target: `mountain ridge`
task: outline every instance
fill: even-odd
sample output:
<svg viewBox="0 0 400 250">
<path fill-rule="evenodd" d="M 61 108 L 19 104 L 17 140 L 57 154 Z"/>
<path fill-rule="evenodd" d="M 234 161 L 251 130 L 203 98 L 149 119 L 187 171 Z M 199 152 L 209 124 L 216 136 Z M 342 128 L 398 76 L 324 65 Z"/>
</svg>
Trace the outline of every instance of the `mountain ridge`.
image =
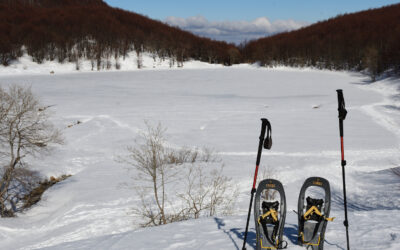
<svg viewBox="0 0 400 250">
<path fill-rule="evenodd" d="M 63 62 L 65 61 L 74 62 L 80 59 L 86 59 L 93 60 L 98 69 L 102 67 L 103 61 L 115 57 L 125 57 L 130 51 L 135 51 L 138 56 L 144 52 L 150 52 L 160 59 L 171 58 L 175 62 L 179 64 L 191 59 L 212 63 L 230 65 L 239 61 L 240 53 L 234 45 L 198 36 L 178 28 L 169 26 L 161 21 L 154 20 L 133 12 L 111 7 L 101 1 L 89 0 L 77 5 L 75 0 L 63 0 L 54 5 L 54 1 L 44 0 L 22 1 L 26 4 L 12 4 L 3 0 L 0 4 L 0 16 L 4 17 L 0 27 L 0 37 L 5 38 L 0 41 L 0 63 L 7 66 L 14 60 L 22 56 L 24 52 L 31 56 L 35 62 L 41 63 L 46 60 Z M 99 4 L 92 5 L 92 1 Z"/>
<path fill-rule="evenodd" d="M 295 31 L 286 32 L 262 38 L 237 46 L 225 42 L 197 36 L 192 33 L 133 12 L 111 7 L 101 0 L 62 0 L 58 1 L 44 0 L 0 0 L 0 14 L 4 20 L 0 26 L 0 63 L 6 66 L 26 53 L 32 57 L 34 61 L 40 63 L 46 60 L 62 62 L 77 62 L 82 59 L 91 60 L 97 69 L 104 68 L 110 58 L 124 58 L 132 51 L 136 52 L 138 59 L 137 65 L 140 69 L 140 54 L 147 52 L 162 60 L 170 59 L 172 63 L 182 67 L 184 61 L 195 60 L 210 63 L 229 65 L 240 63 L 259 63 L 263 66 L 271 66 L 282 65 L 296 67 L 311 67 L 323 69 L 364 71 L 370 74 L 373 80 L 378 76 L 388 71 L 400 73 L 400 4 L 396 4 L 339 16 L 315 23 Z"/>
<path fill-rule="evenodd" d="M 373 77 L 391 69 L 400 72 L 400 3 L 388 6 L 342 15 L 319 22 L 295 31 L 283 33 L 249 42 L 241 51 L 246 61 L 251 62 L 259 61 L 262 65 L 271 66 L 278 64 L 301 67 L 305 66 L 338 70 L 355 70 L 360 71 L 366 69 Z"/>
</svg>

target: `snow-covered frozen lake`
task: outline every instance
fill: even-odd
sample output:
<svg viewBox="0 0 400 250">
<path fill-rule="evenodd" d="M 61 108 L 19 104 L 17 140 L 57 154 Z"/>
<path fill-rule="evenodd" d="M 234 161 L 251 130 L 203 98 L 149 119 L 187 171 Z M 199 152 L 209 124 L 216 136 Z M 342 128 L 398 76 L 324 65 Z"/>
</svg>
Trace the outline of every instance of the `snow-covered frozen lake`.
<svg viewBox="0 0 400 250">
<path fill-rule="evenodd" d="M 261 168 L 272 169 L 285 188 L 288 206 L 284 239 L 289 243 L 288 249 L 303 249 L 296 245 L 297 217 L 292 211 L 296 208 L 300 187 L 307 177 L 320 176 L 330 180 L 332 195 L 331 215 L 337 219 L 327 226 L 325 249 L 345 249 L 345 229 L 343 225 L 342 187 L 336 89 L 343 89 L 348 115 L 344 123 L 347 188 L 349 207 L 350 237 L 352 249 L 400 249 L 400 178 L 389 169 L 400 166 L 400 79 L 387 79 L 369 85 L 367 77 L 355 73 L 292 69 L 288 68 L 268 69 L 242 65 L 226 68 L 155 70 L 61 74 L 14 75 L 0 76 L 0 85 L 19 84 L 31 85 L 33 91 L 47 105 L 54 105 L 52 120 L 64 133 L 66 144 L 56 148 L 50 156 L 34 160 L 31 164 L 47 176 L 73 173 L 72 177 L 48 190 L 39 204 L 17 218 L 0 219 L 0 249 L 241 249 L 246 219 L 262 116 L 268 118 L 272 124 L 273 150 L 263 152 Z M 132 182 L 125 165 L 115 161 L 145 128 L 145 119 L 155 125 L 159 122 L 168 129 L 166 135 L 170 144 L 192 147 L 211 147 L 218 151 L 225 165 L 225 173 L 240 185 L 240 193 L 233 216 L 204 218 L 176 223 L 155 228 L 138 229 L 129 211 L 139 201 L 134 192 L 122 184 Z M 248 249 L 255 247 L 255 229 L 251 222 Z"/>
</svg>

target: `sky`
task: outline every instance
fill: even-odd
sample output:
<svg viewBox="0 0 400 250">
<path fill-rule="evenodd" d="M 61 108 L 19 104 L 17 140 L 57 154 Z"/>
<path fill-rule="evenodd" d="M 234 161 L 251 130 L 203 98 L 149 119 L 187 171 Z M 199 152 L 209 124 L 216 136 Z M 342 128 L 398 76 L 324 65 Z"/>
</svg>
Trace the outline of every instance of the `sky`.
<svg viewBox="0 0 400 250">
<path fill-rule="evenodd" d="M 375 8 L 400 2 L 399 0 L 291 0 L 203 0 L 199 1 L 195 0 L 105 0 L 105 2 L 111 6 L 120 8 L 131 11 L 156 19 L 192 32 L 198 35 L 213 38 L 211 39 L 222 40 L 238 44 L 243 41 L 254 39 L 286 31 L 294 30 L 313 23 L 331 18 L 341 14 L 350 13 L 368 9 Z"/>
</svg>

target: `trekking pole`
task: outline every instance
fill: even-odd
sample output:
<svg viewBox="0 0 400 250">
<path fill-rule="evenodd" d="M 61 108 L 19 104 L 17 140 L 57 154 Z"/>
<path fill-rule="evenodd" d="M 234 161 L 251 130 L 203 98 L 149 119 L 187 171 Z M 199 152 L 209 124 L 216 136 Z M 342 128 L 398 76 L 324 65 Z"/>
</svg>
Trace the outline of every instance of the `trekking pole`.
<svg viewBox="0 0 400 250">
<path fill-rule="evenodd" d="M 347 114 L 347 110 L 345 108 L 345 104 L 342 90 L 338 89 L 337 91 L 338 101 L 339 124 L 341 145 L 341 162 L 342 170 L 343 188 L 344 206 L 345 216 L 344 225 L 346 228 L 347 250 L 350 250 L 349 237 L 349 233 L 348 229 L 349 225 L 348 221 L 347 210 L 346 187 L 345 178 L 345 170 L 346 162 L 344 158 L 344 154 L 343 133 L 343 120 L 345 120 Z"/>
<path fill-rule="evenodd" d="M 268 131 L 266 140 L 264 146 L 266 149 L 270 149 L 272 145 L 271 134 L 271 126 L 268 120 L 262 117 L 261 122 L 262 120 L 261 133 L 259 139 L 259 143 L 257 156 L 255 173 L 254 176 L 253 185 L 251 191 L 251 196 L 247 219 L 243 245 L 242 250 L 246 250 L 246 246 L 245 248 L 246 243 L 248 230 L 249 222 L 254 195 L 255 191 L 256 193 L 256 188 L 255 188 L 257 180 L 258 171 L 261 157 L 263 144 L 264 142 L 264 138 L 266 130 L 266 127 L 268 127 Z"/>
</svg>

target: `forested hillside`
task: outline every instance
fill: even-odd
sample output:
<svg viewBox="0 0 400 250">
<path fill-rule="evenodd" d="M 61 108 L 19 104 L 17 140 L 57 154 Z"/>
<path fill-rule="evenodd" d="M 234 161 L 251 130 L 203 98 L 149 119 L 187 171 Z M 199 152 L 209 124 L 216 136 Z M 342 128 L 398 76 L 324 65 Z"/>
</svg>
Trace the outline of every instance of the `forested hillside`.
<svg viewBox="0 0 400 250">
<path fill-rule="evenodd" d="M 60 62 L 68 61 L 73 62 L 81 58 L 92 60 L 100 68 L 103 58 L 126 56 L 128 52 L 134 50 L 138 55 L 143 52 L 149 52 L 160 58 L 174 58 L 178 63 L 190 59 L 229 65 L 233 63 L 239 62 L 240 56 L 239 51 L 235 46 L 205 38 L 198 37 L 190 33 L 132 12 L 110 7 L 101 0 L 63 0 L 59 1 L 49 0 L 0 0 L 0 14 L 1 18 L 0 29 L 0 63 L 7 66 L 12 60 L 20 57 L 25 50 L 36 62 L 40 63 L 45 60 L 56 60 Z"/>
<path fill-rule="evenodd" d="M 394 69 L 400 72 L 400 3 L 382 8 L 364 11 L 352 14 L 342 15 L 292 32 L 284 33 L 250 42 L 243 48 L 242 53 L 245 59 L 249 62 L 253 62 L 260 61 L 262 65 L 268 65 L 281 64 L 293 66 L 316 66 L 314 67 L 333 69 L 360 70 L 368 68 L 372 75 L 377 75 L 389 69 Z"/>
<path fill-rule="evenodd" d="M 110 7 L 101 0 L 0 0 L 0 63 L 6 66 L 26 52 L 38 63 L 48 60 L 76 62 L 81 59 L 91 60 L 93 68 L 104 68 L 105 59 L 125 57 L 129 52 L 135 51 L 138 59 L 143 52 L 151 53 L 156 58 L 164 59 L 168 58 L 179 64 L 190 59 L 227 65 L 243 62 L 251 63 L 259 62 L 264 66 L 282 65 L 302 67 L 307 66 L 337 70 L 368 70 L 372 78 L 388 70 L 400 73 L 400 4 L 339 16 L 295 31 L 283 33 L 249 42 L 239 48 L 231 44 L 200 37 L 180 29 L 129 11 Z"/>
</svg>

